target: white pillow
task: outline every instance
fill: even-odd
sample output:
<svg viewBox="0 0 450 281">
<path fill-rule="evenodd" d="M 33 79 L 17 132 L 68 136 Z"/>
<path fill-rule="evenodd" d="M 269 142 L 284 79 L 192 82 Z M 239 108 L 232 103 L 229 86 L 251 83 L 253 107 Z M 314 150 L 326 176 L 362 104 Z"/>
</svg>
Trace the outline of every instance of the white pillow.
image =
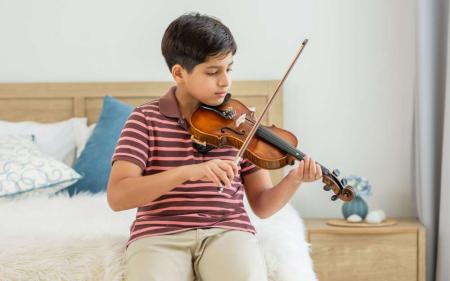
<svg viewBox="0 0 450 281">
<path fill-rule="evenodd" d="M 41 123 L 29 121 L 19 122 L 0 121 L 0 136 L 11 135 L 27 135 L 32 134 L 35 138 L 35 142 L 40 150 L 59 161 L 63 162 L 67 165 L 72 166 L 77 148 L 77 143 L 76 136 L 87 130 L 87 118 L 72 118 L 64 121 L 53 123 Z"/>
<path fill-rule="evenodd" d="M 12 135 L 0 137 L 0 197 L 26 197 L 38 194 L 53 194 L 65 188 L 79 180 L 81 176 L 68 166 L 41 152 L 35 144 L 26 136 L 17 136 Z"/>
<path fill-rule="evenodd" d="M 93 123 L 77 137 L 77 143 L 78 141 L 77 148 L 76 158 L 78 158 L 81 154 L 84 149 L 87 142 L 89 138 L 92 134 L 95 128 L 96 124 L 97 123 Z"/>
</svg>

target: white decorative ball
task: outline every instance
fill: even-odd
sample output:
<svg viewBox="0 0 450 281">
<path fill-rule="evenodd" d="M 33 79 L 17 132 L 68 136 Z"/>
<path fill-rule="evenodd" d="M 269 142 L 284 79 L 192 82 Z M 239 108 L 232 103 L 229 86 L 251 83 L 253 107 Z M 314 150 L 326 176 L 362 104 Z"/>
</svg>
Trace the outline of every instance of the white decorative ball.
<svg viewBox="0 0 450 281">
<path fill-rule="evenodd" d="M 361 222 L 362 220 L 362 219 L 359 215 L 355 214 L 353 214 L 351 215 L 347 218 L 348 223 L 349 222 Z"/>
<path fill-rule="evenodd" d="M 386 218 L 385 212 L 382 210 L 375 210 L 370 212 L 369 212 L 366 218 L 365 219 L 367 223 L 370 223 L 375 224 L 383 222 Z"/>
</svg>

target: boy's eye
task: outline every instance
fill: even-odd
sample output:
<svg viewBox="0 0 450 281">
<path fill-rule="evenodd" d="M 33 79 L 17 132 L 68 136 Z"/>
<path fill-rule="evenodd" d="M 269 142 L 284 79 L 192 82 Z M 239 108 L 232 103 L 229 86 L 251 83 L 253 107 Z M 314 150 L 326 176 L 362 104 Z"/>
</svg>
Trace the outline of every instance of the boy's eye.
<svg viewBox="0 0 450 281">
<path fill-rule="evenodd" d="M 216 72 L 207 72 L 206 74 L 210 76 L 213 76 L 218 74 L 218 71 L 214 71 Z M 229 72 L 233 70 L 232 69 L 228 69 L 225 71 Z"/>
</svg>

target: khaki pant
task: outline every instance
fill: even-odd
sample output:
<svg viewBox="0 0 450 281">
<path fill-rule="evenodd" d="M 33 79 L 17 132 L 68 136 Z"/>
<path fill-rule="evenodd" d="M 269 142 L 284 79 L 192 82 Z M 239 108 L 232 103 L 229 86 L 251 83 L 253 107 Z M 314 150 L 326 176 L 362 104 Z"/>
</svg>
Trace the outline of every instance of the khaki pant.
<svg viewBox="0 0 450 281">
<path fill-rule="evenodd" d="M 132 281 L 194 281 L 267 281 L 267 272 L 262 254 L 255 236 L 248 232 L 215 228 L 208 229 L 197 229 L 174 234 L 143 238 L 137 240 L 130 244 L 126 252 L 126 262 L 127 280 Z"/>
</svg>

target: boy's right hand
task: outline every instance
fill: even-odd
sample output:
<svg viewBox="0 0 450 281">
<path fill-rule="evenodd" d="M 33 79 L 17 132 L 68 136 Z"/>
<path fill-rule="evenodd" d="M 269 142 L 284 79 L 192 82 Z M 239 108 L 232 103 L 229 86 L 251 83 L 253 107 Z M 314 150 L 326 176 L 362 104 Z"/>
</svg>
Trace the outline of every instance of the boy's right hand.
<svg viewBox="0 0 450 281">
<path fill-rule="evenodd" d="M 189 167 L 188 171 L 189 175 L 188 176 L 190 181 L 194 181 L 201 180 L 211 181 L 215 183 L 219 186 L 231 187 L 231 182 L 234 177 L 238 175 L 238 168 L 233 161 L 229 160 L 214 159 L 209 161 L 197 164 L 193 164 L 188 166 Z"/>
</svg>

